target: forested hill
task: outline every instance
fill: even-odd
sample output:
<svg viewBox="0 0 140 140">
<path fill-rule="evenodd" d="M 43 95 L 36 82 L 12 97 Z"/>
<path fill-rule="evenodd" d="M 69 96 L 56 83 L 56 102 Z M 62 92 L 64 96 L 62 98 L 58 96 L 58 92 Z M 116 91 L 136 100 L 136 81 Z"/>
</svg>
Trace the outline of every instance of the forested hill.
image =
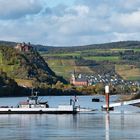
<svg viewBox="0 0 140 140">
<path fill-rule="evenodd" d="M 25 46 L 20 48 L 20 46 L 19 46 L 16 48 L 12 47 L 14 46 L 8 47 L 4 46 L 0 46 L 0 70 L 1 72 L 5 72 L 7 75 L 9 77 L 13 79 L 21 84 L 25 84 L 25 86 L 37 86 L 41 83 L 44 83 L 48 85 L 53 84 L 54 84 L 58 81 L 60 81 L 64 83 L 66 82 L 62 77 L 56 76 L 54 72 L 50 69 L 48 65 L 36 50 L 31 46 L 27 46 L 25 43 Z"/>
</svg>

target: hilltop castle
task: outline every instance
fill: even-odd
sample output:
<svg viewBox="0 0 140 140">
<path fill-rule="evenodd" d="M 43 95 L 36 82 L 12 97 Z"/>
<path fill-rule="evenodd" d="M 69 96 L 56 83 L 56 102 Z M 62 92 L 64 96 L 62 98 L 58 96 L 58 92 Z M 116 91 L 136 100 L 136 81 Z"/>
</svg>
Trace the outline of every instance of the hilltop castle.
<svg viewBox="0 0 140 140">
<path fill-rule="evenodd" d="M 21 52 L 27 52 L 33 49 L 33 48 L 30 43 L 27 44 L 23 42 L 24 43 L 18 43 L 15 47 L 15 49 Z"/>
</svg>

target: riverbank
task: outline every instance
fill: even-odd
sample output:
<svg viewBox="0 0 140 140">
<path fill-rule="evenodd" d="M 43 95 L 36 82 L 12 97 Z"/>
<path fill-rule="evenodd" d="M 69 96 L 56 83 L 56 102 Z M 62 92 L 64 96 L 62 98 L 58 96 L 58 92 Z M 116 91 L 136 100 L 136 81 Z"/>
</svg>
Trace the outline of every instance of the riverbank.
<svg viewBox="0 0 140 140">
<path fill-rule="evenodd" d="M 86 94 L 81 93 L 83 92 L 79 92 L 75 90 L 69 89 L 71 90 L 65 90 L 53 88 L 44 89 L 40 88 L 35 89 L 35 87 L 33 92 L 36 94 L 37 92 L 38 96 L 72 96 L 76 95 L 79 96 L 84 95 L 88 95 Z M 32 92 L 32 89 L 30 88 L 19 87 L 18 89 L 13 89 L 13 90 L 9 88 L 5 87 L 4 88 L 0 88 L 0 97 L 19 97 L 30 96 Z"/>
</svg>

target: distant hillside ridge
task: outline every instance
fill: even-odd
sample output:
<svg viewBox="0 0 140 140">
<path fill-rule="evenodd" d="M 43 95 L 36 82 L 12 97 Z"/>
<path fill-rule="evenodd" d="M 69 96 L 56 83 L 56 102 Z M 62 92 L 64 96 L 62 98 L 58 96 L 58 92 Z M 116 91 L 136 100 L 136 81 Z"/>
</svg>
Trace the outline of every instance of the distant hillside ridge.
<svg viewBox="0 0 140 140">
<path fill-rule="evenodd" d="M 6 45 L 8 46 L 1 45 L 0 48 L 0 67 L 1 71 L 5 72 L 10 77 L 14 79 L 32 80 L 35 85 L 36 81 L 38 83 L 45 83 L 49 85 L 54 84 L 58 81 L 60 81 L 64 83 L 66 83 L 66 80 L 61 77 L 57 76 L 50 68 L 48 65 L 33 46 L 30 44 L 21 43 L 14 46 Z"/>
<path fill-rule="evenodd" d="M 56 53 L 71 52 L 88 50 L 95 49 L 113 49 L 117 48 L 117 49 L 121 48 L 126 49 L 139 49 L 140 47 L 140 41 L 121 41 L 117 42 L 113 42 L 100 44 L 94 44 L 88 45 L 78 46 L 60 47 L 62 46 L 58 47 L 50 47 L 45 50 L 49 52 L 47 53 Z"/>
<path fill-rule="evenodd" d="M 118 50 L 118 48 L 131 49 L 136 49 L 140 48 L 140 41 L 120 41 L 116 42 L 111 42 L 107 43 L 95 44 L 85 45 L 69 46 L 54 46 L 37 44 L 33 44 L 31 45 L 39 51 L 47 51 L 52 53 L 55 52 L 53 53 L 68 52 L 79 51 L 83 50 L 98 49 L 110 49 L 114 48 L 113 49 L 117 48 Z M 8 46 L 14 46 L 18 43 L 15 42 L 5 41 L 0 41 L 0 47 L 1 45 Z"/>
</svg>

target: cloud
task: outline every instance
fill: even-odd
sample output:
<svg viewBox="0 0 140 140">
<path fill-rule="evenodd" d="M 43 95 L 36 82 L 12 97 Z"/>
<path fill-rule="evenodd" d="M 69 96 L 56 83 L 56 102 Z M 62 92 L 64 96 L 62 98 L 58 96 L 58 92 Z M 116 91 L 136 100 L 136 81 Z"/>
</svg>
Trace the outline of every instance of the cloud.
<svg viewBox="0 0 140 140">
<path fill-rule="evenodd" d="M 139 31 L 140 33 L 140 17 L 139 19 L 140 15 L 140 10 L 135 11 L 130 13 L 119 13 L 115 14 L 111 17 L 110 18 L 111 25 L 112 27 L 112 31 L 114 27 L 114 31 L 117 32 L 115 31 L 122 32 L 126 32 L 124 33 L 133 32 L 131 33 Z"/>
<path fill-rule="evenodd" d="M 124 40 L 140 40 L 140 13 L 139 4 L 140 4 L 139 0 L 127 0 L 123 5 L 121 0 L 76 0 L 74 4 L 70 5 L 61 2 L 54 6 L 49 6 L 47 2 L 45 4 L 42 2 L 46 0 L 26 0 L 22 1 L 20 0 L 16 0 L 15 5 L 11 5 L 11 0 L 0 0 L 0 2 L 5 3 L 6 6 L 7 12 L 1 14 L 2 9 L 1 7 L 4 7 L 4 4 L 0 5 L 0 39 L 15 41 L 23 41 L 42 44 L 51 45 L 62 46 L 81 45 L 106 42 Z"/>
<path fill-rule="evenodd" d="M 113 37 L 112 41 L 120 41 L 133 40 L 139 40 L 140 32 L 130 33 L 121 33 L 115 32 L 113 33 L 114 39 Z"/>
<path fill-rule="evenodd" d="M 139 9 L 140 5 L 140 1 L 138 0 L 128 0 L 125 2 L 121 0 L 119 0 L 118 6 L 121 8 L 126 10 L 127 11 L 134 11 Z"/>
<path fill-rule="evenodd" d="M 77 4 L 81 4 L 86 5 L 90 7 L 95 8 L 102 5 L 102 4 L 106 4 L 113 9 L 117 11 L 124 11 L 122 12 L 127 11 L 134 11 L 138 9 L 139 9 L 140 5 L 140 1 L 138 0 L 124 0 L 126 1 L 122 0 L 76 0 L 75 3 Z"/>
<path fill-rule="evenodd" d="M 42 8 L 42 4 L 40 0 L 13 0 L 15 1 L 11 0 L 0 0 L 0 19 L 16 19 L 27 15 L 39 13 Z"/>
</svg>

